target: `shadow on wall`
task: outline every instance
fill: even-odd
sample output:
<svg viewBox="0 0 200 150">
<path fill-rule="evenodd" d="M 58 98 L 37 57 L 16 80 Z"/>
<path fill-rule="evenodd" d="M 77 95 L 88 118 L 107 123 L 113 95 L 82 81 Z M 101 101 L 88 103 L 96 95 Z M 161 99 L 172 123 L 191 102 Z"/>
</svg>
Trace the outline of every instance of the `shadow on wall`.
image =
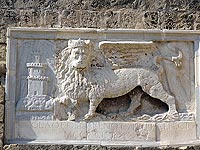
<svg viewBox="0 0 200 150">
<path fill-rule="evenodd" d="M 161 114 L 167 112 L 169 109 L 168 105 L 160 100 L 152 97 L 145 93 L 140 86 L 138 86 L 131 91 L 131 92 L 138 93 L 142 94 L 141 98 L 138 100 L 139 99 L 135 99 L 135 101 L 140 101 L 140 105 L 137 108 L 133 113 L 133 115 L 135 115 L 139 116 L 145 114 L 152 116 L 156 114 Z M 119 97 L 113 98 L 105 98 L 99 105 L 96 111 L 98 113 L 106 115 L 116 114 L 126 112 L 129 108 L 130 105 L 132 101 L 129 93 Z"/>
</svg>

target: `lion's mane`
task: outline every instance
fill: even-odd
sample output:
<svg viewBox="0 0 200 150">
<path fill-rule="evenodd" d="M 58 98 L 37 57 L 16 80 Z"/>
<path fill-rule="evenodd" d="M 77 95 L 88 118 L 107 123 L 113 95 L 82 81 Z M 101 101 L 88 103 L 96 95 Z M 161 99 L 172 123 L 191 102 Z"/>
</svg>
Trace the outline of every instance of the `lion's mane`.
<svg viewBox="0 0 200 150">
<path fill-rule="evenodd" d="M 66 48 L 60 54 L 57 59 L 57 64 L 56 62 L 58 85 L 59 88 L 60 86 L 60 94 L 68 96 L 71 99 L 80 99 L 84 97 L 87 98 L 96 100 L 101 99 L 104 95 L 105 90 L 106 88 L 113 79 L 113 71 L 99 50 L 92 53 L 92 58 L 90 64 L 88 64 L 88 68 L 85 70 L 81 72 L 75 70 L 71 65 L 73 61 L 73 59 L 71 59 L 70 54 L 72 49 Z"/>
</svg>

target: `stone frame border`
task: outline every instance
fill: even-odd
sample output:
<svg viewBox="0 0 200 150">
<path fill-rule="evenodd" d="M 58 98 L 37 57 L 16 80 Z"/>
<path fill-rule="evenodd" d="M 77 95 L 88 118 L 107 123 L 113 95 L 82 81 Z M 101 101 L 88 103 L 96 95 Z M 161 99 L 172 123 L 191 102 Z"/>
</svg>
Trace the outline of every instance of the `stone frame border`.
<svg viewBox="0 0 200 150">
<path fill-rule="evenodd" d="M 200 137 L 200 104 L 199 100 L 200 96 L 200 81 L 199 77 L 200 73 L 200 65 L 199 67 L 200 59 L 200 32 L 192 30 L 170 30 L 138 29 L 88 29 L 72 28 L 58 29 L 52 28 L 54 29 L 40 28 L 14 28 L 10 27 L 12 28 L 8 28 L 7 35 L 7 66 L 6 83 L 5 94 L 6 92 L 5 101 L 5 139 L 13 139 L 12 133 L 16 132 L 12 126 L 15 122 L 15 89 L 9 88 L 16 84 L 16 79 L 15 75 L 16 71 L 16 59 L 17 53 L 14 48 L 17 43 L 17 39 L 40 39 L 57 40 L 55 39 L 61 40 L 73 38 L 72 32 L 76 38 L 78 33 L 80 37 L 87 38 L 85 34 L 89 34 L 88 38 L 92 38 L 98 40 L 98 39 L 105 40 L 109 39 L 110 40 L 123 40 L 129 39 L 137 41 L 150 41 L 148 40 L 155 41 L 190 41 L 194 42 L 194 52 L 195 82 L 195 89 L 196 111 L 197 134 L 198 140 Z M 38 34 L 41 34 L 40 38 L 37 37 Z"/>
</svg>

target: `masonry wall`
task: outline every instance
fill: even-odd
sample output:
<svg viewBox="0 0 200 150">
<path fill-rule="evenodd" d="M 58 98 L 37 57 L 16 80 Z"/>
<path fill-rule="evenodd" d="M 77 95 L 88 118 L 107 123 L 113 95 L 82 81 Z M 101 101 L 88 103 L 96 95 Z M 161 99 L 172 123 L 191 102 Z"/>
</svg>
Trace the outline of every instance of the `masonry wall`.
<svg viewBox="0 0 200 150">
<path fill-rule="evenodd" d="M 4 114 L 4 94 L 6 67 L 5 63 L 6 59 L 6 31 L 8 27 L 35 27 L 58 28 L 72 27 L 73 28 L 118 28 L 141 29 L 163 29 L 200 30 L 200 0 L 0 0 L 0 142 L 1 148 L 3 148 Z M 58 146 L 54 145 L 44 146 L 31 145 L 33 146 L 15 145 L 5 145 L 3 149 L 81 149 L 133 149 L 135 148 L 129 148 L 93 146 Z M 197 145 L 196 147 L 188 147 L 188 149 L 200 149 Z"/>
</svg>

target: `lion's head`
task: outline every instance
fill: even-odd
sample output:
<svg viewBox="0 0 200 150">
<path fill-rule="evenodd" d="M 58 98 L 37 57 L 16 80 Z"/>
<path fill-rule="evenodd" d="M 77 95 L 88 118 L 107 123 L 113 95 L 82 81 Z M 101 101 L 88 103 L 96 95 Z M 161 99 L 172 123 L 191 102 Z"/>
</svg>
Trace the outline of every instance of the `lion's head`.
<svg viewBox="0 0 200 150">
<path fill-rule="evenodd" d="M 84 69 L 88 69 L 89 65 L 90 67 L 91 62 L 93 46 L 92 42 L 89 40 L 82 40 L 78 39 L 80 40 L 69 40 L 68 43 L 68 47 L 70 50 L 70 54 L 69 59 L 71 60 L 70 64 L 70 68 L 71 67 L 76 70 L 79 71 Z"/>
</svg>

